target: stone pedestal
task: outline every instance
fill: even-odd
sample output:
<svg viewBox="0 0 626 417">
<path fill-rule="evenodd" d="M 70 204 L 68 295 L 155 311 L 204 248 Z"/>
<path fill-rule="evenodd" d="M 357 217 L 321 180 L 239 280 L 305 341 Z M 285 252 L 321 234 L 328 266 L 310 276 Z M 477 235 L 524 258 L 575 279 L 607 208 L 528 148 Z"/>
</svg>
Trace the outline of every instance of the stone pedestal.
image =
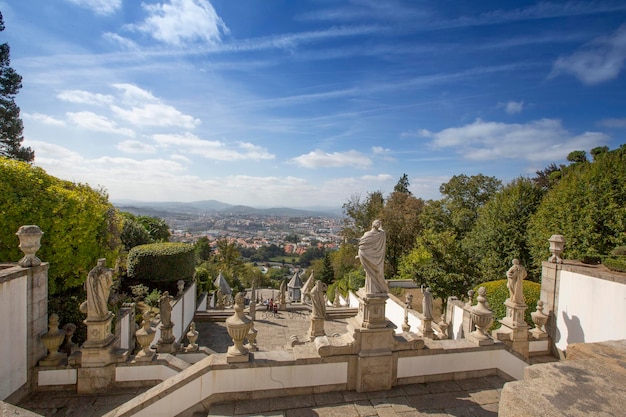
<svg viewBox="0 0 626 417">
<path fill-rule="evenodd" d="M 312 317 L 311 320 L 310 328 L 309 332 L 311 340 L 312 340 L 319 336 L 324 336 L 325 332 L 324 328 L 325 320 L 322 318 L 316 318 Z"/>
<path fill-rule="evenodd" d="M 175 342 L 175 338 L 173 334 L 173 329 L 174 325 L 172 324 L 165 326 L 161 324 L 161 336 L 157 343 L 157 353 L 172 353 L 176 351 L 177 347 Z"/>
<path fill-rule="evenodd" d="M 110 311 L 107 316 L 101 320 L 85 320 L 84 323 L 87 327 L 87 339 L 83 345 L 83 348 L 101 348 L 109 346 L 115 337 L 111 332 L 111 323 L 114 316 Z"/>
<path fill-rule="evenodd" d="M 527 308 L 527 304 L 515 304 L 508 299 L 505 301 L 506 311 L 506 317 L 499 321 L 503 325 L 493 332 L 494 337 L 508 344 L 517 352 L 526 358 L 529 356 L 528 331 L 530 327 L 524 320 L 524 313 Z"/>
<path fill-rule="evenodd" d="M 434 332 L 432 328 L 432 318 L 424 318 L 422 324 L 422 329 L 421 329 L 423 337 L 432 339 L 434 336 Z"/>
<path fill-rule="evenodd" d="M 365 289 L 361 288 L 357 293 L 359 300 L 359 310 L 357 315 L 357 319 L 361 324 L 362 327 L 370 329 L 383 328 L 387 327 L 387 321 L 385 317 L 385 305 L 388 295 L 386 294 L 366 294 Z"/>
</svg>

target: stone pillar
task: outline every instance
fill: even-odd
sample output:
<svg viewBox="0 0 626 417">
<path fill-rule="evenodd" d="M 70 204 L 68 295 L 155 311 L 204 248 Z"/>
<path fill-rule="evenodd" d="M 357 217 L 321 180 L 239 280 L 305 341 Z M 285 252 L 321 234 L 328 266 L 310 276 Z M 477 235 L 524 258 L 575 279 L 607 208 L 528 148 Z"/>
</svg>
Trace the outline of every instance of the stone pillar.
<svg viewBox="0 0 626 417">
<path fill-rule="evenodd" d="M 324 328 L 325 320 L 324 318 L 318 318 L 311 316 L 311 319 L 309 331 L 310 339 L 312 340 L 319 336 L 324 336 L 325 332 Z"/>
<path fill-rule="evenodd" d="M 435 338 L 434 337 L 434 331 L 432 328 L 432 323 L 433 319 L 431 318 L 424 318 L 422 321 L 422 326 L 421 330 L 423 337 L 431 339 Z"/>
<path fill-rule="evenodd" d="M 157 353 L 174 353 L 177 349 L 175 341 L 175 337 L 173 331 L 174 324 L 170 323 L 169 325 L 160 324 L 161 336 L 157 343 Z"/>
<path fill-rule="evenodd" d="M 517 304 L 507 299 L 504 303 L 506 307 L 506 317 L 500 320 L 502 326 L 493 332 L 494 336 L 499 340 L 503 341 L 511 346 L 513 350 L 519 353 L 525 358 L 529 358 L 529 352 L 528 331 L 530 327 L 525 321 L 524 316 L 527 304 Z"/>
</svg>

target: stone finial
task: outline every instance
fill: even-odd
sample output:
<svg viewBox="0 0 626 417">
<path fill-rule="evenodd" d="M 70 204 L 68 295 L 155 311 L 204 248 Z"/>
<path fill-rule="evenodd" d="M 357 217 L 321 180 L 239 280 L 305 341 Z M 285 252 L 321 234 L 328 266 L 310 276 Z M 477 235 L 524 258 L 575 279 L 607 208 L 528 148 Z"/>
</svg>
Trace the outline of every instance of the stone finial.
<svg viewBox="0 0 626 417">
<path fill-rule="evenodd" d="M 235 297 L 234 309 L 235 311 L 233 315 L 225 320 L 228 334 L 232 338 L 234 345 L 228 348 L 226 358 L 228 363 L 239 362 L 249 362 L 249 350 L 244 346 L 244 342 L 253 324 L 252 320 L 244 315 L 244 298 L 242 293 L 238 293 Z"/>
<path fill-rule="evenodd" d="M 36 255 L 36 253 L 41 246 L 40 243 L 41 238 L 44 234 L 38 226 L 34 225 L 26 225 L 19 228 L 16 234 L 18 237 L 20 242 L 19 247 L 25 256 L 18 261 L 18 264 L 23 267 L 29 267 L 38 266 L 41 264 L 41 260 Z"/>
<path fill-rule="evenodd" d="M 545 337 L 547 337 L 547 333 L 545 332 L 544 325 L 547 323 L 548 317 L 543 311 L 543 301 L 539 300 L 536 307 L 536 311 L 531 313 L 531 317 L 534 324 L 535 328 L 530 331 L 534 338 L 539 339 Z"/>
<path fill-rule="evenodd" d="M 552 263 L 563 263 L 563 261 L 560 257 L 564 249 L 565 241 L 564 237 L 562 235 L 554 234 L 548 240 L 550 243 L 550 247 L 551 257 L 547 260 Z"/>
<path fill-rule="evenodd" d="M 475 293 L 476 292 L 472 289 L 467 292 L 468 297 L 468 301 L 466 304 L 467 307 L 471 307 L 473 305 L 473 301 Z"/>
<path fill-rule="evenodd" d="M 48 351 L 48 355 L 44 359 L 39 362 L 40 366 L 57 366 L 66 356 L 65 354 L 58 351 L 65 338 L 66 332 L 59 329 L 59 317 L 55 312 L 49 316 L 48 332 L 40 338 Z"/>
<path fill-rule="evenodd" d="M 493 311 L 489 309 L 489 305 L 486 296 L 486 291 L 485 287 L 480 287 L 478 291 L 477 304 L 471 308 L 472 319 L 475 324 L 476 330 L 471 333 L 471 335 L 475 340 L 481 341 L 490 339 L 488 331 L 493 322 Z"/>
<path fill-rule="evenodd" d="M 135 332 L 136 339 L 140 346 L 141 346 L 141 350 L 136 354 L 135 359 L 137 361 L 150 361 L 156 353 L 150 349 L 150 346 L 153 341 L 155 337 L 155 330 L 151 326 L 152 313 L 150 311 L 146 311 L 143 315 L 142 327 Z"/>
<path fill-rule="evenodd" d="M 178 291 L 177 296 L 181 296 L 184 294 L 185 282 L 184 280 L 178 280 L 177 283 L 177 287 Z"/>
<path fill-rule="evenodd" d="M 188 338 L 189 343 L 185 348 L 186 353 L 187 352 L 194 352 L 198 350 L 199 348 L 198 344 L 195 343 L 198 338 L 199 334 L 200 333 L 196 330 L 196 326 L 195 322 L 191 322 L 189 330 L 186 334 L 187 340 Z"/>
<path fill-rule="evenodd" d="M 411 293 L 407 293 L 405 296 L 405 305 L 407 309 L 413 309 L 413 303 L 412 305 L 413 299 L 413 294 Z"/>
</svg>

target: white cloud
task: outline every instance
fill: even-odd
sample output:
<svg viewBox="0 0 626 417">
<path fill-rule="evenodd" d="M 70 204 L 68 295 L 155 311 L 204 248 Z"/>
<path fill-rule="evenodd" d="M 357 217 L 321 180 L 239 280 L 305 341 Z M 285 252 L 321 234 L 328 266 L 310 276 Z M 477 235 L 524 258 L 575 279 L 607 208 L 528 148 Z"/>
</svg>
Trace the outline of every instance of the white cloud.
<svg viewBox="0 0 626 417">
<path fill-rule="evenodd" d="M 103 116 L 98 115 L 92 112 L 82 111 L 84 112 L 70 112 L 66 113 L 67 118 L 75 125 L 86 130 L 110 133 L 133 137 L 135 134 L 132 130 L 119 127 L 116 122 L 109 119 Z"/>
<path fill-rule="evenodd" d="M 221 40 L 221 35 L 228 32 L 228 28 L 218 14 L 208 0 L 170 0 L 169 2 L 152 4 L 141 3 L 148 16 L 143 22 L 127 27 L 151 36 L 155 39 L 170 45 L 180 46 L 186 43 L 198 41 L 210 44 L 218 44 Z"/>
<path fill-rule="evenodd" d="M 115 33 L 108 32 L 103 34 L 103 38 L 124 48 L 128 50 L 138 50 L 139 46 L 133 41 L 120 35 Z"/>
<path fill-rule="evenodd" d="M 101 15 L 108 15 L 112 14 L 121 8 L 122 0 L 65 0 L 78 6 L 92 10 L 95 13 Z"/>
<path fill-rule="evenodd" d="M 499 106 L 504 108 L 506 113 L 511 115 L 521 113 L 524 107 L 524 102 L 522 101 L 517 102 L 515 101 L 510 101 L 506 103 L 500 103 Z"/>
<path fill-rule="evenodd" d="M 101 105 L 107 105 L 113 103 L 113 97 L 109 95 L 97 94 L 86 91 L 80 90 L 64 90 L 57 94 L 57 98 L 63 101 L 82 104 Z"/>
<path fill-rule="evenodd" d="M 371 165 L 371 159 L 359 152 L 354 150 L 343 152 L 326 153 L 319 149 L 292 159 L 293 162 L 299 166 L 307 168 L 349 167 L 366 168 Z"/>
<path fill-rule="evenodd" d="M 391 156 L 390 157 L 391 150 L 387 148 L 385 148 L 378 146 L 376 146 L 371 148 L 374 155 L 387 161 L 396 161 L 394 160 L 396 159 Z"/>
<path fill-rule="evenodd" d="M 51 116 L 38 113 L 23 113 L 22 116 L 25 120 L 34 120 L 42 123 L 47 125 L 56 126 L 65 126 L 65 121 L 57 119 Z"/>
<path fill-rule="evenodd" d="M 116 146 L 117 149 L 125 153 L 136 154 L 147 154 L 154 153 L 157 151 L 155 147 L 149 144 L 135 140 L 124 140 L 126 141 L 119 142 Z"/>
<path fill-rule="evenodd" d="M 431 133 L 433 140 L 431 144 L 436 148 L 452 148 L 466 159 L 477 160 L 512 159 L 525 159 L 531 161 L 551 161 L 564 159 L 569 152 L 579 149 L 587 149 L 608 143 L 609 137 L 601 132 L 585 132 L 579 135 L 573 135 L 563 128 L 560 120 L 544 119 L 533 121 L 523 124 L 510 124 L 495 122 L 487 122 L 479 119 L 472 123 L 464 126 L 445 129 L 439 132 Z"/>
<path fill-rule="evenodd" d="M 169 134 L 159 134 L 151 136 L 160 148 L 175 148 L 178 152 L 188 154 L 199 155 L 209 159 L 224 161 L 255 160 L 260 160 L 275 159 L 274 155 L 270 153 L 265 149 L 250 143 L 238 142 L 233 145 L 229 145 L 220 141 L 215 141 L 203 140 L 192 134 L 188 133 L 183 135 Z"/>
<path fill-rule="evenodd" d="M 626 25 L 623 25 L 610 36 L 598 38 L 587 44 L 571 55 L 559 57 L 554 64 L 551 76 L 556 76 L 562 73 L 571 74 L 585 84 L 591 85 L 615 79 L 623 69 L 626 58 Z"/>
<path fill-rule="evenodd" d="M 192 129 L 200 124 L 200 120 L 188 115 L 184 114 L 172 106 L 163 103 L 150 92 L 131 84 L 113 84 L 113 87 L 121 91 L 121 99 L 123 104 L 130 107 L 126 108 L 116 105 L 111 105 L 110 108 L 114 115 L 134 125 L 139 126 L 180 127 L 187 129 Z"/>
</svg>

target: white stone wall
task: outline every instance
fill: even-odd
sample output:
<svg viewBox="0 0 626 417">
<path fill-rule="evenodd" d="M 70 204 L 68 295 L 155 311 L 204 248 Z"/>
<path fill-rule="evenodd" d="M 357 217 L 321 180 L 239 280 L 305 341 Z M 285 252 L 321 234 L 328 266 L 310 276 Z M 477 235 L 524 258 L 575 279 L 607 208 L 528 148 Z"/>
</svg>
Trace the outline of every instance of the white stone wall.
<svg viewBox="0 0 626 417">
<path fill-rule="evenodd" d="M 27 270 L 19 267 L 4 269 L 0 271 L 0 317 L 2 321 L 2 330 L 0 340 L 0 356 L 2 364 L 0 368 L 0 400 L 3 400 L 27 382 L 28 374 L 28 325 L 27 320 L 28 316 L 27 305 L 28 275 Z M 9 273 L 16 270 L 20 270 L 16 273 Z"/>
<path fill-rule="evenodd" d="M 554 341 L 558 349 L 565 350 L 569 344 L 583 342 L 587 343 L 621 339 L 626 339 L 626 326 L 624 322 L 626 318 L 626 284 L 619 282 L 597 278 L 566 270 L 561 270 L 560 275 L 558 294 L 558 305 L 556 313 L 557 330 Z"/>
</svg>

